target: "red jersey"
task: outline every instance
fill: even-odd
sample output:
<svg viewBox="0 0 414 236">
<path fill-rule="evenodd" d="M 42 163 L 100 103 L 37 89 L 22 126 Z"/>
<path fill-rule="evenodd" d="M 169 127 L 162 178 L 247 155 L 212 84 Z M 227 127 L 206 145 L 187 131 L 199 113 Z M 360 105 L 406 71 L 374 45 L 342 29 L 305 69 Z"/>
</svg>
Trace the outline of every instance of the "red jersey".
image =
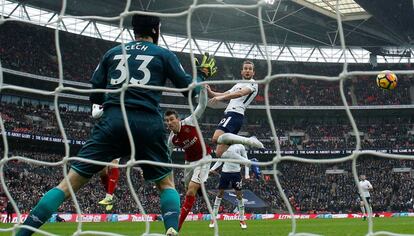
<svg viewBox="0 0 414 236">
<path fill-rule="evenodd" d="M 185 160 L 190 162 L 195 161 L 202 159 L 203 155 L 201 142 L 199 137 L 195 126 L 192 121 L 192 117 L 191 116 L 181 121 L 181 127 L 180 131 L 175 135 L 172 131 L 169 138 L 169 143 L 177 147 L 184 149 L 185 153 Z M 211 154 L 211 148 L 205 143 L 206 151 L 206 155 Z"/>
</svg>

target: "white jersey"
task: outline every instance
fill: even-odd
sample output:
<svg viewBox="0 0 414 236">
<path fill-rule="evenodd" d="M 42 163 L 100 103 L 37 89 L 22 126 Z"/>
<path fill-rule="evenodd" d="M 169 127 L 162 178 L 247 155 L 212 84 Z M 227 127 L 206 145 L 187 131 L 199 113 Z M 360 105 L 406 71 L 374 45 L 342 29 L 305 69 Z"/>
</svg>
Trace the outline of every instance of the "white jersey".
<svg viewBox="0 0 414 236">
<path fill-rule="evenodd" d="M 361 194 L 362 196 L 368 198 L 366 197 L 370 197 L 370 195 L 369 190 L 373 188 L 372 187 L 371 183 L 367 180 L 362 180 L 359 182 L 359 186 L 360 185 L 362 189 L 362 193 Z"/>
<path fill-rule="evenodd" d="M 247 152 L 244 146 L 240 144 L 232 144 L 234 145 L 230 145 L 227 151 L 223 153 L 222 158 L 229 159 L 245 160 L 247 161 L 248 159 Z M 237 163 L 225 162 L 222 168 L 222 172 L 229 173 L 237 173 L 241 171 L 241 165 Z M 221 166 L 222 162 L 216 162 L 215 165 L 209 170 L 215 170 L 219 167 Z M 245 168 L 245 178 L 249 178 L 249 169 L 246 165 Z"/>
<path fill-rule="evenodd" d="M 239 113 L 243 115 L 247 107 L 253 100 L 256 96 L 258 92 L 258 84 L 254 83 L 238 83 L 235 85 L 229 90 L 226 92 L 234 92 L 242 89 L 246 87 L 250 89 L 251 91 L 250 93 L 244 96 L 237 98 L 231 99 L 225 111 L 225 113 L 230 112 L 235 112 Z M 254 81 L 252 78 L 250 81 Z"/>
</svg>

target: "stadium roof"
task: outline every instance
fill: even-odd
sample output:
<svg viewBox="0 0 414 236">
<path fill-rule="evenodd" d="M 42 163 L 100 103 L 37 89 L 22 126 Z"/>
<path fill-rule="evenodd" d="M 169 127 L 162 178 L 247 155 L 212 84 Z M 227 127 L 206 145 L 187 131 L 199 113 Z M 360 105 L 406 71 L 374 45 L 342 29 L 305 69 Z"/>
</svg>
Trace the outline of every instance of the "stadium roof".
<svg viewBox="0 0 414 236">
<path fill-rule="evenodd" d="M 350 0 L 344 0 L 339 2 L 339 10 L 341 14 L 349 14 L 365 12 L 366 11 L 355 2 L 356 1 Z M 332 12 L 335 13 L 336 11 L 336 0 L 305 0 L 308 2 L 316 5 L 319 7 Z"/>
<path fill-rule="evenodd" d="M 353 0 L 341 0 L 338 5 L 339 11 L 341 15 L 343 20 L 358 20 L 367 19 L 372 16 L 366 12 L 364 8 L 363 8 Z M 334 18 L 336 18 L 336 0 L 292 0 L 299 4 L 314 10 L 327 16 Z"/>
<path fill-rule="evenodd" d="M 339 7 L 343 23 L 346 44 L 350 46 L 361 46 L 373 52 L 380 53 L 382 46 L 412 46 L 414 37 L 414 26 L 411 22 L 414 17 L 412 1 L 400 0 L 376 0 L 374 5 L 370 0 L 339 0 Z M 267 40 L 269 44 L 293 45 L 336 46 L 340 45 L 335 9 L 336 0 L 274 0 L 272 4 L 268 4 L 263 7 L 262 18 Z M 191 18 L 191 28 L 193 36 L 200 39 L 213 39 L 227 41 L 262 42 L 259 25 L 257 9 L 231 8 L 215 8 L 208 7 L 195 9 Z M 126 1 L 108 0 L 67 0 L 66 14 L 76 16 L 89 16 L 93 15 L 109 17 L 119 16 L 124 10 Z M 157 1 L 153 0 L 133 0 L 129 10 L 141 10 L 164 13 L 181 13 L 189 9 L 194 1 L 180 0 Z M 169 34 L 187 35 L 186 23 L 188 14 L 182 14 L 176 17 L 162 17 L 163 22 L 162 31 Z M 11 0 L 22 5 L 34 6 L 57 12 L 61 11 L 62 1 L 38 0 Z M 225 5 L 232 4 L 249 5 L 256 4 L 258 0 L 199 0 L 197 4 L 214 4 Z M 125 19 L 125 24 L 129 27 L 129 19 Z M 116 20 L 110 24 L 119 24 Z"/>
</svg>

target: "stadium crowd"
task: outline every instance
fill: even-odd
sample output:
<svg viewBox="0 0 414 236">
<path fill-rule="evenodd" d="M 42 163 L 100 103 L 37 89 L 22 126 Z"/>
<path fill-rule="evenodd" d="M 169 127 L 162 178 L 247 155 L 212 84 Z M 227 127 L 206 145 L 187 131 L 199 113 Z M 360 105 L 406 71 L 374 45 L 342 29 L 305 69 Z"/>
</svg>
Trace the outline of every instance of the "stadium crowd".
<svg viewBox="0 0 414 236">
<path fill-rule="evenodd" d="M 351 125 L 346 117 L 338 118 L 330 118 L 322 115 L 316 119 L 297 116 L 275 117 L 274 122 L 280 142 L 282 150 L 324 150 L 353 149 L 355 145 L 355 136 Z M 359 117 L 355 118 L 360 132 L 362 148 L 366 149 L 375 148 L 414 148 L 414 119 L 408 115 L 404 116 L 381 116 L 373 115 L 369 118 Z M 6 130 L 21 133 L 62 138 L 57 122 L 55 111 L 46 105 L 36 105 L 29 103 L 13 103 L 1 102 L 0 111 L 5 123 Z M 65 131 L 69 139 L 85 141 L 87 139 L 95 121 L 91 117 L 90 110 L 85 108 L 80 111 L 74 111 L 62 106 L 59 110 Z M 241 134 L 245 136 L 257 136 L 265 145 L 266 149 L 274 149 L 273 136 L 268 123 L 265 114 L 261 115 L 256 114 L 250 116 L 248 111 L 246 125 L 241 129 Z M 201 129 L 208 144 L 222 113 L 216 112 L 206 115 L 201 122 Z M 180 116 L 185 117 L 189 115 L 185 112 Z"/>
<path fill-rule="evenodd" d="M 353 149 L 355 145 L 355 137 L 351 125 L 345 116 L 339 119 L 322 117 L 316 119 L 296 116 L 281 118 L 275 117 L 274 122 L 280 142 L 282 150 L 324 150 Z M 388 149 L 401 148 L 414 148 L 414 119 L 408 115 L 404 116 L 373 116 L 371 118 L 355 117 L 362 141 L 362 148 L 366 149 L 375 148 L 384 148 Z M 21 133 L 62 138 L 57 122 L 55 111 L 47 106 L 28 103 L 12 103 L 2 102 L 0 108 L 1 115 L 5 122 L 5 130 Z M 73 111 L 63 106 L 59 110 L 65 131 L 69 139 L 85 141 L 88 137 L 95 121 L 91 117 L 90 110 L 78 111 Z M 266 149 L 275 149 L 272 135 L 266 115 L 247 116 L 247 121 L 240 133 L 245 136 L 257 136 L 265 145 Z M 222 113 L 217 112 L 204 117 L 201 123 L 201 129 L 206 140 L 209 143 Z M 186 117 L 185 111 L 181 116 Z"/>
<path fill-rule="evenodd" d="M 15 22 L 6 22 L 0 29 L 0 53 L 3 67 L 14 70 L 58 78 L 58 70 L 53 29 Z M 270 83 L 269 96 L 271 105 L 328 105 L 332 106 L 343 105 L 339 91 L 339 81 L 333 82 L 306 80 L 291 77 L 275 79 Z M 64 32 L 60 32 L 60 47 L 62 55 L 64 79 L 84 82 L 88 81 L 104 52 L 115 45 L 116 43 Z M 348 103 L 354 105 L 389 105 L 412 104 L 410 96 L 410 87 L 414 85 L 413 75 L 400 75 L 399 80 L 399 85 L 396 90 L 391 92 L 378 89 L 372 77 L 362 76 L 353 77 L 345 82 L 345 92 Z M 299 63 L 273 62 L 272 67 L 272 73 L 298 73 L 329 76 L 337 76 L 342 70 L 342 64 L 312 63 Z M 219 72 L 217 77 L 228 80 L 239 79 L 242 59 L 219 57 L 217 61 Z M 368 64 L 361 65 L 351 65 L 349 70 L 379 70 L 388 69 L 392 70 L 403 69 L 408 65 L 390 64 L 373 68 Z M 267 63 L 262 60 L 254 60 L 256 68 L 256 80 L 262 80 L 267 73 Z M 176 53 L 187 72 L 191 71 L 189 54 L 183 53 Z M 253 104 L 264 105 L 264 86 L 260 85 L 259 94 Z M 222 91 L 230 87 L 230 85 L 214 86 Z M 29 37 L 25 41 L 17 40 L 22 37 Z M 16 41 L 10 38 L 16 36 Z"/>
<path fill-rule="evenodd" d="M 358 212 L 359 208 L 356 189 L 351 170 L 351 161 L 334 165 L 310 164 L 295 162 L 282 162 L 277 167 L 281 183 L 296 212 L 306 213 L 339 213 Z M 358 161 L 358 172 L 366 175 L 374 187 L 372 194 L 373 209 L 377 212 L 388 211 L 412 211 L 412 203 L 414 184 L 414 180 L 409 172 L 394 172 L 392 168 L 414 168 L 414 162 L 363 156 Z M 5 180 L 13 198 L 17 203 L 21 212 L 27 212 L 41 196 L 46 191 L 57 184 L 63 175 L 62 166 L 50 166 L 33 164 L 22 161 L 8 161 L 5 167 Z M 269 205 L 265 209 L 247 209 L 247 213 L 286 212 L 286 208 L 279 194 L 274 180 L 268 176 L 256 180 L 252 174 L 252 179 L 244 181 L 244 188 L 252 191 Z M 159 213 L 159 202 L 154 185 L 143 181 L 139 167 L 134 167 L 131 176 L 134 190 L 137 194 L 147 213 Z M 105 209 L 96 203 L 106 195 L 98 176 L 94 176 L 93 180 L 76 196 L 81 208 L 84 213 L 104 213 Z M 115 195 L 116 202 L 113 212 L 120 213 L 139 213 L 138 208 L 127 186 L 125 170 L 121 170 L 121 175 Z M 62 155 L 40 152 L 17 151 L 13 154 L 27 157 L 31 159 L 53 162 L 61 160 Z M 211 201 L 213 201 L 218 180 L 218 176 L 211 176 L 206 185 Z M 175 169 L 175 180 L 179 193 L 183 196 L 185 192 L 183 181 L 183 170 Z M 200 196 L 192 212 L 199 213 L 208 213 L 207 206 Z M 62 212 L 76 212 L 72 200 L 67 200 L 58 211 Z M 222 212 L 233 212 L 234 206 L 227 202 L 223 205 Z M 326 170 L 343 170 L 343 173 L 333 174 L 327 174 Z"/>
</svg>

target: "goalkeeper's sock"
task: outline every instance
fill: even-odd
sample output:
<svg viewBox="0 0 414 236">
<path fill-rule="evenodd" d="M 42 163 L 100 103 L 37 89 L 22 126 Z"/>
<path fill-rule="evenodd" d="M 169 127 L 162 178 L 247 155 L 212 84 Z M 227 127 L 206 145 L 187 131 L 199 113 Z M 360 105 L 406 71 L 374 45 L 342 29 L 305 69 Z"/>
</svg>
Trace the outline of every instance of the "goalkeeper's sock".
<svg viewBox="0 0 414 236">
<path fill-rule="evenodd" d="M 214 215 L 215 218 L 218 214 L 218 212 L 221 202 L 222 198 L 220 198 L 216 196 L 214 203 L 213 211 Z"/>
<path fill-rule="evenodd" d="M 193 206 L 196 199 L 196 198 L 197 197 L 193 196 L 186 195 L 184 202 L 182 206 L 179 221 L 178 230 L 180 230 L 187 216 L 191 210 Z"/>
<path fill-rule="evenodd" d="M 44 224 L 58 208 L 62 204 L 65 199 L 65 195 L 63 191 L 57 188 L 53 188 L 47 192 L 33 209 L 23 224 L 34 227 L 34 228 L 38 228 Z M 21 229 L 17 234 L 17 236 L 25 236 L 32 235 L 34 232 L 28 229 Z"/>
<path fill-rule="evenodd" d="M 107 193 L 113 195 L 114 192 L 117 185 L 117 184 L 119 177 L 119 168 L 110 168 L 109 172 L 108 173 L 108 182 Z"/>
<path fill-rule="evenodd" d="M 243 200 L 241 200 L 237 199 L 238 203 L 238 207 L 239 211 L 240 221 L 244 221 L 244 217 L 245 209 L 244 205 Z"/>
<path fill-rule="evenodd" d="M 170 228 L 171 227 L 178 231 L 178 218 L 180 211 L 180 198 L 178 192 L 174 189 L 165 189 L 161 191 L 160 198 L 161 210 L 165 228 L 166 230 Z"/>
</svg>

